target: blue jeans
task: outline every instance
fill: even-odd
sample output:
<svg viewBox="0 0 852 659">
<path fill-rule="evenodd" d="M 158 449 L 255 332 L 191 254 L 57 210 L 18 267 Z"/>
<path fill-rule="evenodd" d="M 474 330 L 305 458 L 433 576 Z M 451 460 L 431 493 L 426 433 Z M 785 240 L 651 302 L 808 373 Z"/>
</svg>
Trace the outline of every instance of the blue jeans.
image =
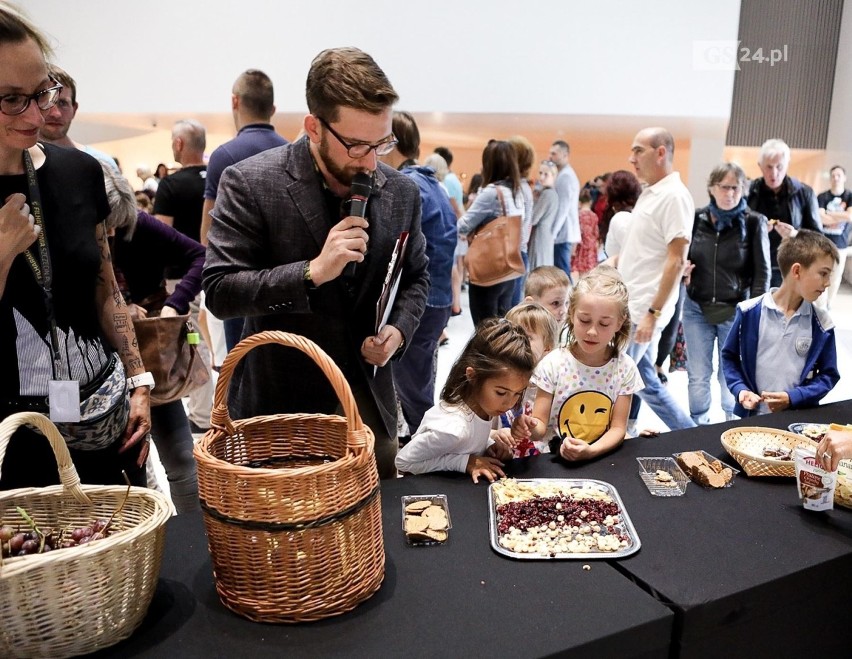
<svg viewBox="0 0 852 659">
<path fill-rule="evenodd" d="M 515 283 L 512 301 L 512 306 L 515 306 L 521 302 L 524 296 L 524 288 L 526 279 L 526 275 L 529 271 L 529 260 L 527 252 L 521 252 L 522 259 L 525 266 L 526 273 L 522 276 L 514 280 Z"/>
<path fill-rule="evenodd" d="M 198 491 L 196 463 L 193 453 L 193 440 L 188 419 L 181 400 L 151 407 L 151 434 L 168 479 L 171 498 L 178 513 L 200 510 Z"/>
<path fill-rule="evenodd" d="M 734 317 L 720 324 L 711 324 L 705 318 L 698 303 L 687 297 L 684 302 L 683 313 L 683 324 L 688 353 L 687 367 L 688 375 L 688 388 L 690 415 L 697 424 L 708 424 L 711 399 L 710 380 L 713 374 L 713 354 L 715 341 L 719 364 L 721 364 L 721 351 L 733 324 Z M 727 420 L 733 418 L 734 399 L 727 386 L 722 369 L 719 366 L 717 376 L 721 392 L 721 405 Z"/>
<path fill-rule="evenodd" d="M 554 265 L 563 270 L 571 279 L 571 251 L 572 243 L 554 243 Z"/>
<path fill-rule="evenodd" d="M 230 318 L 223 321 L 225 336 L 226 348 L 229 353 L 240 341 L 244 325 L 244 317 L 239 317 L 237 318 Z"/>
<path fill-rule="evenodd" d="M 671 430 L 695 427 L 693 420 L 685 413 L 660 381 L 655 368 L 656 351 L 662 328 L 658 328 L 654 332 L 649 343 L 638 344 L 631 340 L 627 352 L 635 361 L 641 377 L 645 386 L 638 394 L 642 401 L 649 405 L 662 422 Z M 631 336 L 636 333 L 636 325 L 632 323 Z M 631 418 L 629 424 L 635 428 L 635 418 Z"/>
</svg>

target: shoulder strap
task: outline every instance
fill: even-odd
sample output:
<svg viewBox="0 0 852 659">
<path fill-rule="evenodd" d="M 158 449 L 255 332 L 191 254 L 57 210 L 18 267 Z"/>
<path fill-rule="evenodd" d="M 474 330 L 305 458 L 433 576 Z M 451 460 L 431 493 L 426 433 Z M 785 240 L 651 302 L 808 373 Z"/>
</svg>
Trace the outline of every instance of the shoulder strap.
<svg viewBox="0 0 852 659">
<path fill-rule="evenodd" d="M 500 184 L 495 183 L 495 188 L 497 192 L 498 197 L 500 201 L 503 216 L 507 216 L 504 197 Z"/>
</svg>

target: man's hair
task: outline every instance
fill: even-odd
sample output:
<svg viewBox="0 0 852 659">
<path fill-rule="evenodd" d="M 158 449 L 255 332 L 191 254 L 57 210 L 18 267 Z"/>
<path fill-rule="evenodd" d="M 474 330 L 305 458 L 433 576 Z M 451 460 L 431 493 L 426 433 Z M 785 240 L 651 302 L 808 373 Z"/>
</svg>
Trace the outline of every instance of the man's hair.
<svg viewBox="0 0 852 659">
<path fill-rule="evenodd" d="M 410 113 L 403 111 L 397 111 L 393 113 L 392 126 L 392 132 L 397 141 L 396 150 L 407 159 L 418 160 L 420 153 L 420 136 L 418 127 L 414 118 Z"/>
<path fill-rule="evenodd" d="M 765 159 L 771 157 L 779 155 L 783 157 L 785 163 L 790 163 L 790 147 L 782 140 L 777 138 L 772 138 L 765 141 L 761 146 L 758 161 L 759 163 L 763 163 Z"/>
<path fill-rule="evenodd" d="M 570 154 L 570 146 L 566 141 L 562 140 L 555 140 L 551 145 L 557 147 L 564 151 L 566 155 Z"/>
<path fill-rule="evenodd" d="M 179 137 L 183 139 L 188 147 L 193 151 L 203 153 L 206 147 L 206 131 L 203 125 L 195 119 L 183 119 L 176 121 L 172 129 L 172 133 L 173 137 Z"/>
<path fill-rule="evenodd" d="M 746 181 L 746 176 L 744 171 L 738 164 L 731 162 L 725 162 L 715 167 L 711 172 L 708 179 L 708 194 L 713 186 L 721 183 L 729 174 L 733 174 L 736 178 L 740 187 L 741 192 L 745 191 Z"/>
<path fill-rule="evenodd" d="M 19 43 L 31 38 L 36 44 L 46 59 L 53 53 L 47 39 L 23 14 L 18 8 L 3 2 L 0 6 L 0 45 L 10 43 Z"/>
<path fill-rule="evenodd" d="M 508 141 L 511 145 L 515 153 L 518 165 L 519 173 L 522 178 L 528 178 L 530 171 L 535 160 L 535 152 L 534 148 L 527 138 L 519 135 L 509 137 Z"/>
<path fill-rule="evenodd" d="M 255 69 L 248 69 L 241 74 L 235 83 L 233 92 L 240 100 L 241 104 L 251 116 L 268 119 L 274 114 L 274 90 L 272 80 L 262 71 Z"/>
<path fill-rule="evenodd" d="M 844 167 L 838 164 L 833 166 L 829 169 L 829 173 L 833 172 L 836 168 L 837 169 L 841 170 L 844 174 L 845 175 L 847 173 Z"/>
<path fill-rule="evenodd" d="M 452 166 L 453 159 L 453 155 L 451 151 L 448 147 L 444 146 L 439 146 L 434 149 L 434 152 L 443 157 L 446 162 L 448 167 Z"/>
<path fill-rule="evenodd" d="M 70 91 L 72 105 L 76 107 L 77 106 L 76 95 L 76 82 L 64 69 L 54 64 L 50 64 L 48 67 L 48 71 L 50 76 Z"/>
<path fill-rule="evenodd" d="M 821 233 L 814 231 L 802 229 L 794 236 L 786 238 L 781 242 L 777 252 L 777 260 L 782 277 L 786 277 L 794 264 L 798 263 L 805 268 L 809 267 L 818 259 L 825 256 L 831 257 L 835 263 L 839 264 L 839 255 L 836 245 Z"/>
<path fill-rule="evenodd" d="M 660 127 L 648 128 L 649 145 L 654 149 L 664 145 L 666 152 L 666 158 L 670 163 L 673 158 L 675 148 L 673 135 L 667 129 Z"/>
<path fill-rule="evenodd" d="M 531 297 L 537 301 L 549 290 L 557 287 L 561 288 L 570 289 L 571 282 L 568 276 L 562 269 L 555 266 L 539 266 L 531 271 L 527 276 L 525 284 L 524 295 Z"/>
<path fill-rule="evenodd" d="M 306 97 L 308 108 L 310 113 L 330 123 L 339 120 L 338 111 L 341 106 L 363 111 L 373 114 L 378 114 L 395 104 L 398 100 L 398 96 L 387 77 L 370 55 L 356 48 L 346 47 L 325 50 L 318 54 L 311 64 L 306 83 Z"/>
</svg>

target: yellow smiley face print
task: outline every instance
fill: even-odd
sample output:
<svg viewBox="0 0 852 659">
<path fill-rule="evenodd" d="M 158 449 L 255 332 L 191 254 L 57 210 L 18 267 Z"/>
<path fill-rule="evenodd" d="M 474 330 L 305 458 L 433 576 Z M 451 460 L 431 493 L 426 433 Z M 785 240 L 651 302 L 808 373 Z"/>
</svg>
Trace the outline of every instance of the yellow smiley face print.
<svg viewBox="0 0 852 659">
<path fill-rule="evenodd" d="M 562 404 L 559 414 L 559 434 L 568 435 L 591 444 L 598 440 L 608 429 L 612 410 L 612 402 L 608 396 L 596 391 L 582 391 L 571 396 Z"/>
</svg>

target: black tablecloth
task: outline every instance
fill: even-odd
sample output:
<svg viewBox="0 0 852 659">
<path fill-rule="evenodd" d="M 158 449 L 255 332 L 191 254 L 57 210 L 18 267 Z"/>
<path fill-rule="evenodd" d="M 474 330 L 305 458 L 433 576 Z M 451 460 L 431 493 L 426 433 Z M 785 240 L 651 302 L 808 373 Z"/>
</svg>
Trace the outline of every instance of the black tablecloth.
<svg viewBox="0 0 852 659">
<path fill-rule="evenodd" d="M 102 653 L 106 656 L 161 656 L 174 651 L 183 656 L 268 656 L 295 653 L 313 656 L 366 655 L 456 656 L 488 653 L 509 657 L 550 656 L 568 652 L 573 657 L 669 656 L 673 657 L 790 656 L 796 653 L 847 656 L 845 623 L 852 618 L 852 509 L 819 513 L 803 511 L 792 479 L 738 476 L 730 489 L 710 490 L 690 482 L 684 497 L 652 497 L 639 477 L 636 457 L 666 456 L 678 451 L 702 449 L 737 467 L 721 445 L 720 434 L 730 426 L 755 425 L 783 428 L 794 422 L 852 422 L 851 400 L 806 411 L 793 411 L 628 441 L 614 453 L 583 465 L 568 465 L 548 455 L 514 463 L 516 477 L 591 478 L 606 481 L 616 487 L 643 544 L 638 554 L 618 560 L 585 562 L 547 561 L 516 561 L 490 550 L 487 521 L 487 488 L 460 475 L 436 474 L 381 483 L 387 567 L 382 590 L 351 613 L 311 624 L 271 625 L 251 623 L 224 609 L 216 594 L 200 515 L 184 515 L 170 520 L 159 588 L 143 625 L 130 639 Z M 400 495 L 447 493 L 453 524 L 449 542 L 443 547 L 410 548 L 400 529 Z"/>
<path fill-rule="evenodd" d="M 444 474 L 382 482 L 383 524 L 387 559 L 385 580 L 378 593 L 350 613 L 313 623 L 278 625 L 252 623 L 230 612 L 217 600 L 201 515 L 186 514 L 171 519 L 167 527 L 167 539 L 159 586 L 144 623 L 131 638 L 98 655 L 119 657 L 354 656 L 404 656 L 419 657 L 493 655 L 503 657 L 556 656 L 570 650 L 570 657 L 667 657 L 674 618 L 672 612 L 604 561 L 514 561 L 490 550 L 487 513 L 487 484 L 474 485 L 467 476 Z M 401 494 L 437 494 L 447 494 L 453 526 L 445 546 L 408 547 L 401 529 Z"/>
</svg>

